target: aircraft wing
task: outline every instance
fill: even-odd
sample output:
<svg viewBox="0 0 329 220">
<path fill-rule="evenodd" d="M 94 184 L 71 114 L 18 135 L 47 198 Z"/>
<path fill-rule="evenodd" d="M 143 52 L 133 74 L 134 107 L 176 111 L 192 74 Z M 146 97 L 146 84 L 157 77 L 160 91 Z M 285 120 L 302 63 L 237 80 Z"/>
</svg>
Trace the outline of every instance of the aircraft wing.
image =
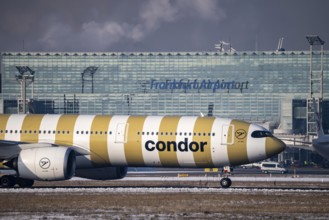
<svg viewBox="0 0 329 220">
<path fill-rule="evenodd" d="M 287 147 L 295 148 L 307 150 L 315 151 L 314 147 L 312 146 L 302 145 L 298 145 L 286 144 Z"/>
<path fill-rule="evenodd" d="M 0 143 L 0 161 L 3 160 L 9 160 L 14 158 L 17 157 L 22 150 L 30 149 L 34 148 L 53 147 L 58 147 L 58 145 L 56 145 L 49 143 L 26 143 L 22 142 L 6 141 L 1 140 Z M 90 152 L 86 150 L 79 147 L 73 146 L 64 146 L 67 147 L 71 147 L 75 151 L 77 156 L 80 155 L 88 155 L 91 153 Z"/>
<path fill-rule="evenodd" d="M 10 146 L 14 146 L 20 144 L 28 144 L 26 142 L 22 142 L 12 141 L 0 140 L 0 148 L 3 147 Z"/>
<path fill-rule="evenodd" d="M 299 143 L 303 144 L 307 144 L 311 145 L 312 143 L 313 142 L 306 141 L 302 141 L 294 139 L 284 138 L 279 138 L 283 141 L 288 142 Z"/>
<path fill-rule="evenodd" d="M 298 148 L 308 150 L 315 151 L 314 147 L 312 146 L 312 142 L 306 141 L 302 141 L 294 139 L 285 138 L 281 138 L 281 140 L 285 142 L 286 146 L 289 147 Z"/>
<path fill-rule="evenodd" d="M 14 142 L 6 141 L 0 141 L 0 159 L 3 160 L 9 160 L 18 156 L 20 152 L 21 151 L 27 149 L 45 147 L 49 147 L 53 145 L 49 144 L 31 144 Z"/>
</svg>

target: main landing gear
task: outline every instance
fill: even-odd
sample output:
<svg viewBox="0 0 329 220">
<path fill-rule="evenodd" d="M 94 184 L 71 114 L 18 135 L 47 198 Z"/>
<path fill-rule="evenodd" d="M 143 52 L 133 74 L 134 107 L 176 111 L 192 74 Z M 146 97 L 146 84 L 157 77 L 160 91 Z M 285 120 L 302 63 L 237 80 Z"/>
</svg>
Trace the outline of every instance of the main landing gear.
<svg viewBox="0 0 329 220">
<path fill-rule="evenodd" d="M 21 187 L 25 188 L 29 188 L 33 186 L 34 182 L 34 180 L 23 179 L 18 177 L 16 177 L 12 175 L 5 175 L 0 177 L 0 186 L 3 188 L 13 188 L 16 184 Z"/>
</svg>

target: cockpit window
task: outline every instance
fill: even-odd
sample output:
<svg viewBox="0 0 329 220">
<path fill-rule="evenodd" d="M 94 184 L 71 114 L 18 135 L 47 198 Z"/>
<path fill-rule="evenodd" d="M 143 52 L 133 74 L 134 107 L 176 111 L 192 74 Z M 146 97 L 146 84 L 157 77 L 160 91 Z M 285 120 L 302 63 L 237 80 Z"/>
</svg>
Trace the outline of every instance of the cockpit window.
<svg viewBox="0 0 329 220">
<path fill-rule="evenodd" d="M 273 136 L 269 131 L 255 130 L 257 131 L 253 131 L 251 135 L 253 138 L 260 138 L 267 137 L 271 137 Z"/>
</svg>

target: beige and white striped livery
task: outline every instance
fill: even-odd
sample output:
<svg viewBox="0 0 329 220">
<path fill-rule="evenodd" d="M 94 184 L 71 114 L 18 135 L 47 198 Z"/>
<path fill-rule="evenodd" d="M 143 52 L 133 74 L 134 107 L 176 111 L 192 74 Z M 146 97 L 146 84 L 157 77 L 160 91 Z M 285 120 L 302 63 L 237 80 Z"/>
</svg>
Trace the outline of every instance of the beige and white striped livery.
<svg viewBox="0 0 329 220">
<path fill-rule="evenodd" d="M 214 117 L 155 116 L 111 116 L 89 115 L 13 115 L 0 115 L 0 140 L 7 141 L 30 143 L 47 143 L 56 146 L 73 147 L 89 153 L 82 162 L 77 162 L 77 168 L 118 166 L 149 167 L 202 167 L 213 168 L 228 165 L 236 165 L 250 163 L 268 158 L 282 151 L 285 147 L 284 143 L 274 137 L 270 133 L 260 126 L 237 120 L 225 119 Z"/>
</svg>

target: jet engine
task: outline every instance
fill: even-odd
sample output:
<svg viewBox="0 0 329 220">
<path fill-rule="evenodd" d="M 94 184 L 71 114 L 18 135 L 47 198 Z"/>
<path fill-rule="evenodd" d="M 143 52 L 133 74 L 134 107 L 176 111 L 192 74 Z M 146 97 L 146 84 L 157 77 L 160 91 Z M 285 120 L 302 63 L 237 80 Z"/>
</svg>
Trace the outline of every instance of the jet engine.
<svg viewBox="0 0 329 220">
<path fill-rule="evenodd" d="M 128 168 L 126 167 L 104 167 L 102 168 L 80 169 L 77 169 L 75 175 L 75 176 L 89 179 L 98 180 L 110 180 L 121 179 L 125 177 L 127 173 Z"/>
<path fill-rule="evenodd" d="M 76 163 L 76 158 L 75 151 L 69 148 L 63 147 L 47 147 L 43 148 L 34 148 L 22 150 L 19 155 L 12 163 L 10 167 L 14 168 L 17 172 L 19 177 L 25 179 L 37 180 L 48 181 L 61 180 L 65 180 L 69 179 L 73 177 L 75 173 Z"/>
</svg>

